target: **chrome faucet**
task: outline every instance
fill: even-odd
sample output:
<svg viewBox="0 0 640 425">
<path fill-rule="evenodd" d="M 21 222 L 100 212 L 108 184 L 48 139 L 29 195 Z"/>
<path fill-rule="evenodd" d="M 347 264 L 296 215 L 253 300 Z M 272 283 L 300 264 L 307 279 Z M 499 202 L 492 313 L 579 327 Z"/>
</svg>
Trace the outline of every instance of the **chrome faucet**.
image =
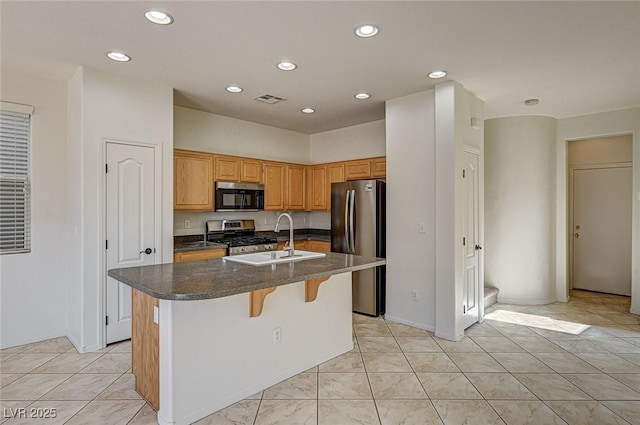
<svg viewBox="0 0 640 425">
<path fill-rule="evenodd" d="M 289 220 L 289 229 L 290 235 L 289 240 L 284 246 L 283 250 L 287 252 L 287 257 L 292 257 L 295 255 L 294 246 L 294 232 L 293 219 L 289 213 L 281 213 L 278 217 L 275 225 L 274 232 L 279 232 L 279 227 L 280 219 L 285 215 Z"/>
</svg>

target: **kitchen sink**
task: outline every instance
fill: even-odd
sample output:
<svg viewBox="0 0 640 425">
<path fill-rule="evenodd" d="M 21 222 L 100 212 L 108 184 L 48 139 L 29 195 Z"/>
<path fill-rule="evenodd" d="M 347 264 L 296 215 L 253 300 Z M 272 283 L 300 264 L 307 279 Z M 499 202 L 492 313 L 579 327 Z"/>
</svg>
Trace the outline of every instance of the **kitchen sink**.
<svg viewBox="0 0 640 425">
<path fill-rule="evenodd" d="M 314 259 L 325 257 L 326 253 L 299 250 L 295 250 L 295 254 L 293 257 L 287 256 L 289 252 L 283 251 L 274 251 L 254 253 L 231 256 L 224 257 L 224 260 L 232 261 L 257 266 L 284 263 Z"/>
</svg>

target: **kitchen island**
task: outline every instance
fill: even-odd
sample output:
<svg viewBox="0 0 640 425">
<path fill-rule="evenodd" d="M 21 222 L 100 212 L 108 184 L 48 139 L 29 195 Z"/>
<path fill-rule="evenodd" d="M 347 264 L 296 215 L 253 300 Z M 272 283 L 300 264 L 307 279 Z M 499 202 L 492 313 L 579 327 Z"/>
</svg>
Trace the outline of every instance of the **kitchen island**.
<svg viewBox="0 0 640 425">
<path fill-rule="evenodd" d="M 219 259 L 110 270 L 108 275 L 132 287 L 132 371 L 136 378 L 136 388 L 158 412 L 158 424 L 188 424 L 352 349 L 352 331 L 351 272 L 384 265 L 385 259 L 330 253 L 322 258 L 258 267 Z"/>
</svg>

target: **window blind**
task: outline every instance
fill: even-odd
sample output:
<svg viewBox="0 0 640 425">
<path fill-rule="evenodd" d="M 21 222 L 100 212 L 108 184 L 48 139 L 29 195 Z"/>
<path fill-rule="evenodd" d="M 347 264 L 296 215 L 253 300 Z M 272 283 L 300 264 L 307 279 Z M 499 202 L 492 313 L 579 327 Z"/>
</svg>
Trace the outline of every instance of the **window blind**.
<svg viewBox="0 0 640 425">
<path fill-rule="evenodd" d="M 31 236 L 30 219 L 30 128 L 31 114 L 6 110 L 0 110 L 0 254 L 30 252 L 30 242 Z"/>
</svg>

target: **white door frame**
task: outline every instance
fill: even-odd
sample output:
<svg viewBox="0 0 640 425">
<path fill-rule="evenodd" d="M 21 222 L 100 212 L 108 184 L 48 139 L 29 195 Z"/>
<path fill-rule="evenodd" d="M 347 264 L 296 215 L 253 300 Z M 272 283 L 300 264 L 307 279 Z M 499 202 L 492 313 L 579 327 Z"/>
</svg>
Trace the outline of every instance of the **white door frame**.
<svg viewBox="0 0 640 425">
<path fill-rule="evenodd" d="M 632 162 L 613 162 L 609 163 L 600 163 L 580 165 L 569 165 L 568 186 L 568 231 L 567 238 L 568 246 L 567 269 L 568 282 L 567 282 L 569 290 L 573 289 L 573 270 L 574 266 L 573 261 L 573 253 L 575 240 L 574 237 L 574 219 L 573 215 L 574 211 L 573 205 L 574 205 L 573 178 L 575 170 L 599 169 L 612 168 L 625 168 L 634 166 Z"/>
<path fill-rule="evenodd" d="M 478 242 L 481 247 L 484 247 L 484 165 L 484 157 L 481 149 L 465 144 L 462 151 L 473 154 L 478 155 Z M 484 302 L 484 250 L 477 250 L 478 260 L 478 323 L 482 323 L 485 319 Z"/>
<path fill-rule="evenodd" d="M 102 153 L 100 160 L 99 169 L 104 170 L 107 159 L 107 144 L 119 144 L 153 149 L 154 155 L 154 206 L 155 226 L 154 233 L 157 243 L 155 255 L 155 264 L 162 263 L 163 253 L 162 216 L 162 163 L 163 153 L 161 144 L 130 141 L 121 140 L 109 138 L 102 138 Z M 106 347 L 106 325 L 105 320 L 107 309 L 107 269 L 106 271 L 107 256 L 105 245 L 107 230 L 107 204 L 106 200 L 107 192 L 107 183 L 106 172 L 99 172 L 100 176 L 99 195 L 101 216 L 100 237 L 98 241 L 102 254 L 99 258 L 99 266 L 98 264 L 100 290 L 98 291 L 99 297 L 97 304 L 98 322 L 97 340 L 101 342 L 101 348 Z"/>
</svg>

